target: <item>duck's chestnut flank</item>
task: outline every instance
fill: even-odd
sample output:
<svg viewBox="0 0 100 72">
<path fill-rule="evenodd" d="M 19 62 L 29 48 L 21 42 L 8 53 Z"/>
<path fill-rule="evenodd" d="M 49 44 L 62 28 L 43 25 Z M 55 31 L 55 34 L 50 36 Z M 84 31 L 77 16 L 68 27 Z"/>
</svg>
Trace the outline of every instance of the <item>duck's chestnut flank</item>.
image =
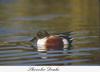
<svg viewBox="0 0 100 72">
<path fill-rule="evenodd" d="M 48 51 L 51 50 L 63 50 L 64 44 L 62 38 L 58 36 L 49 36 L 46 41 L 45 46 L 47 51 L 48 49 Z"/>
</svg>

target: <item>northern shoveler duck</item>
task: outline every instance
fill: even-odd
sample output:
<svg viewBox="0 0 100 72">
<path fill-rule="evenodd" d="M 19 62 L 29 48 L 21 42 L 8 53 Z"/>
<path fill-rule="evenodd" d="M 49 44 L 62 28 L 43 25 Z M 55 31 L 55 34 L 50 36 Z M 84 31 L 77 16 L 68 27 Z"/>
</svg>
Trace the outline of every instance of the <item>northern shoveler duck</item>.
<svg viewBox="0 0 100 72">
<path fill-rule="evenodd" d="M 55 34 L 50 34 L 46 31 L 40 31 L 38 32 L 37 32 L 35 37 L 31 40 L 33 44 L 33 48 L 37 50 L 38 51 L 47 51 L 60 50 L 64 50 L 65 49 L 70 50 L 71 48 L 72 39 L 71 39 L 69 34 L 71 33 L 67 32 Z"/>
</svg>

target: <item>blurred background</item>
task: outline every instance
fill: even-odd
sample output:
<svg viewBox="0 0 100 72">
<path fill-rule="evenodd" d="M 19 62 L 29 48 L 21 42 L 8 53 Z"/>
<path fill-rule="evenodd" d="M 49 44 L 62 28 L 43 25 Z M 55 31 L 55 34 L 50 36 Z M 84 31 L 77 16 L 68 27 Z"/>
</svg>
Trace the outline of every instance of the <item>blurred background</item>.
<svg viewBox="0 0 100 72">
<path fill-rule="evenodd" d="M 23 40 L 24 41 L 28 42 L 27 41 L 31 40 L 35 33 L 40 30 L 46 30 L 50 33 L 70 32 L 72 32 L 74 40 L 73 43 L 73 48 L 77 49 L 82 48 L 100 48 L 100 17 L 100 0 L 0 0 L 0 48 L 4 47 L 4 46 L 6 47 L 14 45 L 19 46 Z M 99 52 L 96 52 L 94 57 L 91 58 L 98 64 L 100 64 L 100 59 Z"/>
</svg>

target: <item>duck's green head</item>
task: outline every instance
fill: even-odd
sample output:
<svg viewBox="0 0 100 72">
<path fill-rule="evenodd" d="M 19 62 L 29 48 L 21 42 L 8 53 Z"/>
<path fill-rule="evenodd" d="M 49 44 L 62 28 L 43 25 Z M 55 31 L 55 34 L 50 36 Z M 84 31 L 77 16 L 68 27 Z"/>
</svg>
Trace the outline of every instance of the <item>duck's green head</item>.
<svg viewBox="0 0 100 72">
<path fill-rule="evenodd" d="M 42 38 L 50 36 L 49 35 L 49 33 L 47 31 L 43 30 L 37 32 L 36 37 L 41 39 Z"/>
</svg>

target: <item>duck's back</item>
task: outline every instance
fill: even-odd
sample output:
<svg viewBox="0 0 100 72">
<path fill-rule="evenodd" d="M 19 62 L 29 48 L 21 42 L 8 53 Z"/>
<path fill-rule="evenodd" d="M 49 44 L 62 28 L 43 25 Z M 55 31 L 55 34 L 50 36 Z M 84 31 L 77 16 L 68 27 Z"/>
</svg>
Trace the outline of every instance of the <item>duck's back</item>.
<svg viewBox="0 0 100 72">
<path fill-rule="evenodd" d="M 37 50 L 40 51 L 45 51 L 58 50 L 63 50 L 67 48 L 68 48 L 68 44 L 69 44 L 67 39 L 64 38 L 56 35 L 50 35 L 52 36 L 41 38 L 43 39 L 38 39 L 37 42 Z"/>
</svg>

